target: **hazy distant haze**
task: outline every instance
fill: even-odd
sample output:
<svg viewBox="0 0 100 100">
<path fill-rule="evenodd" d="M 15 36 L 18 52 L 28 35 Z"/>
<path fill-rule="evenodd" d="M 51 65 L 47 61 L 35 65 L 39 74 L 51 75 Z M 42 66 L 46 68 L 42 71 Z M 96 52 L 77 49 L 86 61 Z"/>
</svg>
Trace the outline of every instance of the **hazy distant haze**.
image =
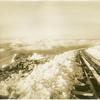
<svg viewBox="0 0 100 100">
<path fill-rule="evenodd" d="M 63 37 L 69 39 L 100 39 L 100 2 L 67 2 L 69 1 L 63 2 L 31 2 L 33 1 L 27 2 L 6 2 L 0 1 L 0 38 L 21 38 L 29 40 L 30 38 L 30 40 L 34 39 L 55 38 Z"/>
</svg>

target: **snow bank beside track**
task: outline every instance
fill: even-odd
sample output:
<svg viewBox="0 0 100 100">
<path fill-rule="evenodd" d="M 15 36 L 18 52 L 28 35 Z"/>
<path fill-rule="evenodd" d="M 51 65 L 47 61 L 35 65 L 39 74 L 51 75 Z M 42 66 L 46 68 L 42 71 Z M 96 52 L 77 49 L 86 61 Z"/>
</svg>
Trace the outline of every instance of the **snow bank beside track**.
<svg viewBox="0 0 100 100">
<path fill-rule="evenodd" d="M 100 45 L 97 46 L 96 46 L 86 49 L 85 51 L 92 56 L 97 59 L 100 60 Z"/>
<path fill-rule="evenodd" d="M 38 65 L 32 72 L 32 73 L 25 78 L 21 79 L 17 84 L 18 85 L 13 86 L 13 89 L 12 86 L 10 87 L 12 91 L 10 93 L 10 98 L 33 99 L 48 99 L 52 98 L 56 99 L 63 98 L 70 98 L 71 90 L 72 90 L 74 85 L 78 82 L 77 79 L 82 76 L 82 70 L 78 64 L 76 63 L 75 63 L 77 52 L 75 51 L 69 51 L 71 52 L 66 52 L 62 54 L 58 55 L 57 54 L 54 58 L 42 65 Z"/>
</svg>

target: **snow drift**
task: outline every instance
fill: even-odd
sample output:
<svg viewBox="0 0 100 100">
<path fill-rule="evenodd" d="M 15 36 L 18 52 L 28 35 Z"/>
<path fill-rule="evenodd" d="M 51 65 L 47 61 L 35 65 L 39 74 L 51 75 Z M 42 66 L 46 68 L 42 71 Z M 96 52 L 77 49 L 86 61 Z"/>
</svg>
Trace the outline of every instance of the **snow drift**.
<svg viewBox="0 0 100 100">
<path fill-rule="evenodd" d="M 31 73 L 31 74 L 24 78 L 20 79 L 20 80 L 16 85 L 10 86 L 9 87 L 11 91 L 9 93 L 10 98 L 30 99 L 45 99 L 56 98 L 54 99 L 63 98 L 70 98 L 71 90 L 73 89 L 74 85 L 78 83 L 77 79 L 82 76 L 82 70 L 80 66 L 75 62 L 77 53 L 76 51 L 69 51 L 71 52 L 66 52 L 62 54 L 57 55 L 52 59 L 44 64 L 41 64 L 34 68 L 34 69 Z"/>
<path fill-rule="evenodd" d="M 96 45 L 98 46 L 94 46 L 90 48 L 86 49 L 86 52 L 95 58 L 99 60 L 100 60 L 100 45 Z"/>
</svg>

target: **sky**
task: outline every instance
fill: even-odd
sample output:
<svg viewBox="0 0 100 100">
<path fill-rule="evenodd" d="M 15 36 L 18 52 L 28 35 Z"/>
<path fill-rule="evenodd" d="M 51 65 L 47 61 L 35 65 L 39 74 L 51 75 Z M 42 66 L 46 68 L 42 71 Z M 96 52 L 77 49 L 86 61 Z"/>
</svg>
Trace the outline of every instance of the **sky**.
<svg viewBox="0 0 100 100">
<path fill-rule="evenodd" d="M 57 38 L 76 39 L 100 39 L 100 2 L 91 2 L 85 1 L 81 2 L 79 1 L 75 2 L 69 1 L 37 1 L 39 2 L 33 1 L 26 1 L 28 2 L 23 1 L 19 2 L 20 1 L 13 2 L 15 1 L 4 1 L 6 2 L 0 1 L 0 38 L 9 38 L 13 39 L 18 38 L 29 40 L 40 39 L 48 39 Z"/>
</svg>

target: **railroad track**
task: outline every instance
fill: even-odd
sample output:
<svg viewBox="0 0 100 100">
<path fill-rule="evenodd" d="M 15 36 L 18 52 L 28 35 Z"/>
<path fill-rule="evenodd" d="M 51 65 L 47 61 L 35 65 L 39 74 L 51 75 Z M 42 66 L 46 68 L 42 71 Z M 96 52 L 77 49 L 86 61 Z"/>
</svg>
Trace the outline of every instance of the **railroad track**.
<svg viewBox="0 0 100 100">
<path fill-rule="evenodd" d="M 77 58 L 77 64 L 81 65 L 81 66 L 83 70 L 83 76 L 85 76 L 81 79 L 79 79 L 80 83 L 79 84 L 75 86 L 75 90 L 73 90 L 73 95 L 75 95 L 75 98 L 84 99 L 100 99 L 100 61 L 94 58 L 86 52 L 83 50 L 79 50 Z M 0 80 L 4 80 L 5 79 L 11 74 L 13 74 L 8 72 L 13 72 L 13 69 L 14 71 L 16 69 L 16 71 L 19 72 L 17 71 L 22 70 L 24 69 L 19 67 L 21 66 L 17 67 L 18 68 L 14 67 L 13 66 L 11 70 L 10 68 L 11 71 L 7 70 L 6 72 L 6 68 L 4 72 L 3 70 L 4 75 L 4 79 L 3 77 L 0 77 L 3 79 L 0 79 Z M 8 98 L 6 97 L 0 96 L 0 98 Z M 20 64 L 21 63 L 17 62 L 17 65 L 20 65 Z M 0 75 L 2 76 L 2 72 L 2 70 Z M 16 65 L 14 64 L 15 67 Z"/>
<path fill-rule="evenodd" d="M 83 50 L 80 50 L 78 55 L 77 58 L 78 56 L 78 61 L 80 64 L 83 70 L 83 77 L 84 75 L 83 79 L 78 80 L 81 81 L 79 82 L 81 83 L 75 86 L 75 90 L 73 92 L 76 98 L 85 99 L 100 99 L 100 68 L 99 61 L 94 58 Z"/>
</svg>

